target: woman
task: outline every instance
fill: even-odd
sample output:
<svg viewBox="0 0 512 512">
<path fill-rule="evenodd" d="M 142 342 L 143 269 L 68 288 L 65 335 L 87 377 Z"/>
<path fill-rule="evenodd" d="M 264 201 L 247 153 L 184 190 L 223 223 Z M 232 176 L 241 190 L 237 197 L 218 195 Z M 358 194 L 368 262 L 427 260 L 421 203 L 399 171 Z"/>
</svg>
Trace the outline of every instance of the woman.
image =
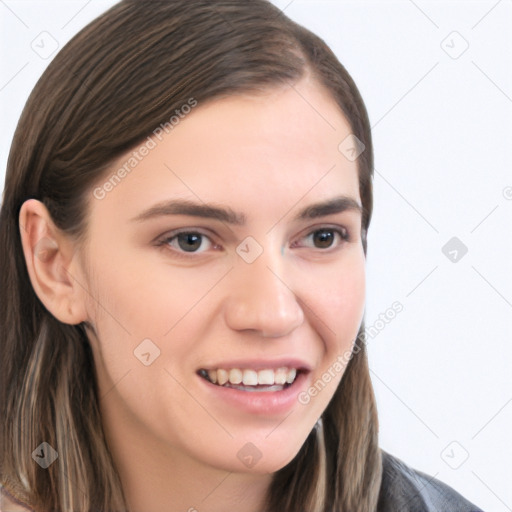
<svg viewBox="0 0 512 512">
<path fill-rule="evenodd" d="M 2 413 L 5 420 L 2 436 L 2 510 L 171 512 L 176 511 L 382 511 L 479 510 L 448 486 L 410 467 L 379 448 L 377 414 L 366 357 L 364 323 L 366 237 L 372 213 L 372 145 L 367 113 L 355 84 L 325 43 L 265 1 L 220 0 L 143 2 L 124 0 L 87 26 L 62 49 L 35 86 L 17 128 L 9 159 L 0 222 L 4 246 L 1 255 Z"/>
</svg>

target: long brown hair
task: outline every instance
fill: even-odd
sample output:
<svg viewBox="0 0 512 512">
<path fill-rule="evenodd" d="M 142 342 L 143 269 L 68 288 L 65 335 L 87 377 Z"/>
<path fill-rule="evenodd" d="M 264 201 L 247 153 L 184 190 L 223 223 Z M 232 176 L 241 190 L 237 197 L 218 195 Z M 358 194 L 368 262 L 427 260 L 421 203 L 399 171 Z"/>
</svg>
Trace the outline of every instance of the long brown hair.
<svg viewBox="0 0 512 512">
<path fill-rule="evenodd" d="M 84 325 L 62 324 L 45 309 L 32 288 L 22 250 L 18 217 L 22 203 L 31 197 L 43 201 L 57 227 L 78 242 L 86 240 L 88 204 L 94 184 L 103 178 L 114 160 L 149 136 L 193 96 L 199 105 L 216 98 L 294 83 L 309 72 L 329 91 L 350 124 L 353 133 L 366 147 L 358 159 L 359 185 L 363 208 L 362 241 L 366 256 L 366 236 L 372 213 L 373 153 L 368 115 L 355 83 L 323 40 L 288 18 L 267 0 L 170 0 L 160 1 L 122 0 L 79 32 L 54 58 L 32 91 L 18 124 L 10 151 L 0 218 L 0 290 L 0 373 L 2 377 L 1 413 L 1 482 L 39 510 L 74 512 L 127 510 L 122 488 L 102 430 L 92 354 Z M 267 497 L 267 512 L 375 512 L 381 481 L 381 454 L 378 444 L 378 421 L 367 361 L 363 321 L 355 348 L 342 380 L 323 415 L 321 424 L 313 430 L 293 461 L 276 473 Z M 59 452 L 58 462 L 43 470 L 31 459 L 31 453 L 44 440 Z"/>
</svg>

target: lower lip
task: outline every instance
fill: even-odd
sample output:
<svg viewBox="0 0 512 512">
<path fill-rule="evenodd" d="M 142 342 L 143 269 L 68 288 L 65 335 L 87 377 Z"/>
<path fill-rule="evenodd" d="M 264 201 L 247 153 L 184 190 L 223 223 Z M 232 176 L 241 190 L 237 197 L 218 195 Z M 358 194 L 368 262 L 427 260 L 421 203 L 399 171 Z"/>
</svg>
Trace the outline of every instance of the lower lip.
<svg viewBox="0 0 512 512">
<path fill-rule="evenodd" d="M 276 415 L 288 412 L 291 409 L 298 404 L 298 396 L 300 392 L 307 387 L 307 383 L 309 379 L 309 373 L 300 372 L 297 376 L 293 384 L 282 390 L 278 391 L 244 391 L 228 387 L 220 386 L 212 383 L 200 376 L 198 377 L 205 387 L 208 397 L 208 402 L 223 402 L 232 406 L 238 410 L 253 414 L 268 415 Z"/>
</svg>

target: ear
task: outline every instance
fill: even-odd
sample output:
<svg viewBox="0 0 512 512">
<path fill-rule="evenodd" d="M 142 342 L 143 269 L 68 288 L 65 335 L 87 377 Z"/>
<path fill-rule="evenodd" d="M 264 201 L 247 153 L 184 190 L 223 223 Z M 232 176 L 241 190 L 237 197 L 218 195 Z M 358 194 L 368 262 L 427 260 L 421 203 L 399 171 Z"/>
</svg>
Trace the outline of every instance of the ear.
<svg viewBox="0 0 512 512">
<path fill-rule="evenodd" d="M 87 319 L 87 313 L 85 305 L 85 292 L 81 270 L 74 245 L 69 237 L 64 234 L 55 226 L 47 209 L 43 203 L 35 199 L 29 199 L 23 203 L 19 216 L 19 221 L 22 246 L 28 272 L 33 289 L 40 300 L 49 312 L 60 321 L 67 324 L 78 324 Z"/>
</svg>

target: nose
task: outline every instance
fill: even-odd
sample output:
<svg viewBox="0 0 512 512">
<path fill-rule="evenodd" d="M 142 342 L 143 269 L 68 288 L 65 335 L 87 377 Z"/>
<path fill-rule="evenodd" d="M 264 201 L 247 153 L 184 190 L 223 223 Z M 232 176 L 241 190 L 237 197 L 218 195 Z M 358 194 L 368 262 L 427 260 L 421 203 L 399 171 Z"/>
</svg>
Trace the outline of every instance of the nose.
<svg viewBox="0 0 512 512">
<path fill-rule="evenodd" d="M 273 251 L 267 247 L 262 254 L 253 262 L 248 264 L 240 258 L 231 273 L 230 287 L 232 291 L 227 298 L 225 310 L 225 319 L 228 326 L 234 330 L 249 330 L 256 331 L 261 337 L 277 337 L 286 336 L 303 323 L 304 319 L 304 312 L 292 288 L 292 283 L 287 281 L 286 276 L 291 274 L 284 271 L 284 258 L 278 248 Z"/>
</svg>

